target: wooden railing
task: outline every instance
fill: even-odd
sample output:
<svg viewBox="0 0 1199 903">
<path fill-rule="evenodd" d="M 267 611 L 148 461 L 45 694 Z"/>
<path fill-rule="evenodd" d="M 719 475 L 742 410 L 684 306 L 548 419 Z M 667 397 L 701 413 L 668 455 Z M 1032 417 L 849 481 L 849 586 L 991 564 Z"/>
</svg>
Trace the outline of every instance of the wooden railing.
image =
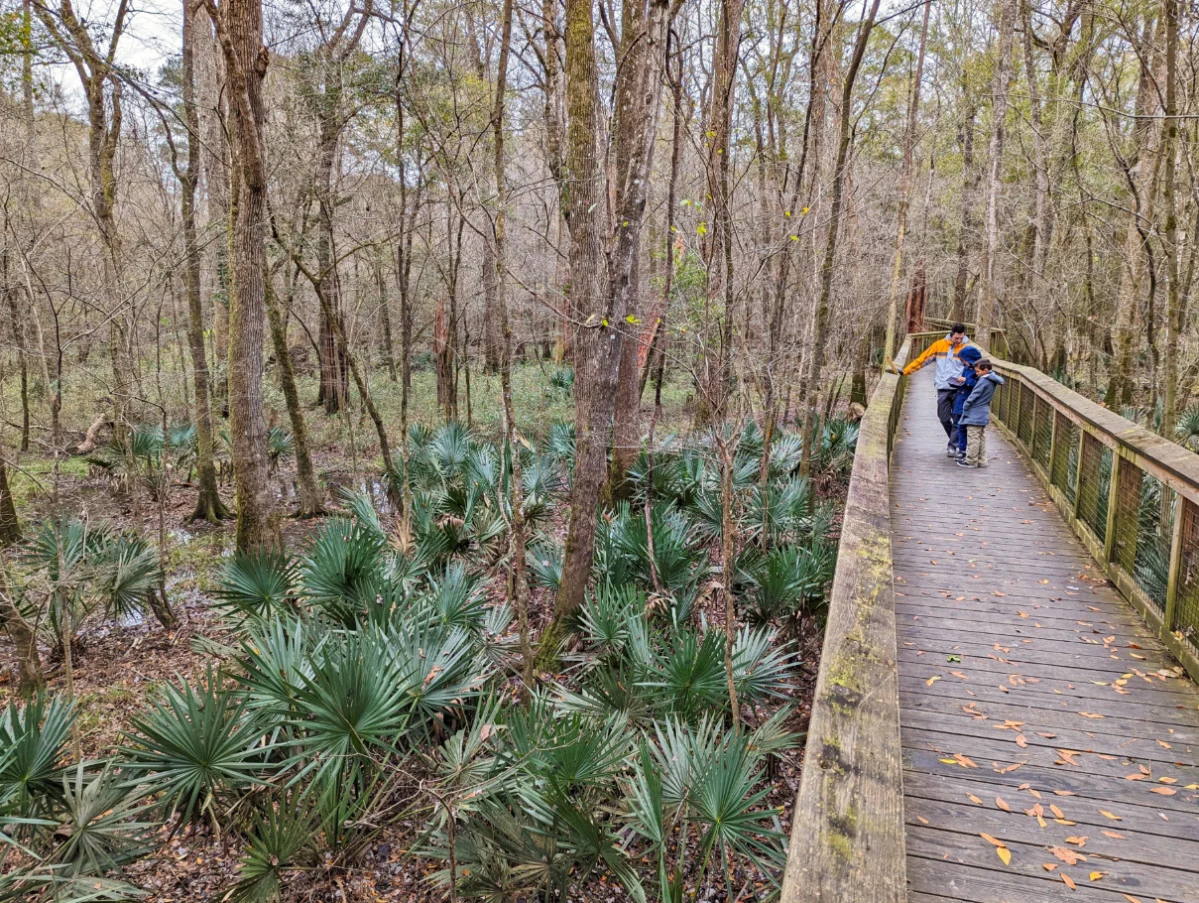
<svg viewBox="0 0 1199 903">
<path fill-rule="evenodd" d="M 844 516 L 840 544 L 781 896 L 782 903 L 906 903 L 906 858 L 889 493 L 890 461 L 908 378 L 885 372 L 875 389 L 861 424 Z M 1135 606 L 1195 679 L 1199 672 L 1199 457 L 1086 399 L 1034 369 L 996 360 L 997 369 L 1007 381 L 992 403 L 993 423 L 1015 442 L 1102 570 Z M 940 330 L 908 335 L 895 361 L 900 368 L 945 334 Z"/>
<path fill-rule="evenodd" d="M 781 898 L 784 903 L 868 901 L 872 903 L 902 903 L 907 899 L 906 865 L 889 496 L 889 463 L 907 378 L 885 372 L 876 387 L 861 423 L 845 511 L 819 672 L 817 680 Z M 907 337 L 895 361 L 899 366 L 911 358 L 914 344 L 924 348 L 943 333 Z"/>
<path fill-rule="evenodd" d="M 1199 456 L 1079 395 L 1038 370 L 996 360 L 997 370 L 1007 381 L 992 403 L 993 420 L 1028 458 L 1035 473 L 1104 574 L 1134 606 L 1191 676 L 1199 681 Z"/>
</svg>

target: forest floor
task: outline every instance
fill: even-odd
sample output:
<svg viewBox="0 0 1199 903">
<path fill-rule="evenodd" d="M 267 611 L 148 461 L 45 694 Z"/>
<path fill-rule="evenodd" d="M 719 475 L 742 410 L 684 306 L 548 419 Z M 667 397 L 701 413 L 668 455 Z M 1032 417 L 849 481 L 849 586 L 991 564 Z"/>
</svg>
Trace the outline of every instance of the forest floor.
<svg viewBox="0 0 1199 903">
<path fill-rule="evenodd" d="M 195 487 L 179 481 L 170 487 L 161 507 L 168 545 L 167 595 L 181 625 L 170 633 L 149 615 L 116 623 L 93 616 L 83 627 L 73 651 L 73 672 L 84 758 L 97 759 L 113 755 L 147 698 L 168 681 L 200 678 L 211 659 L 204 644 L 236 644 L 210 596 L 234 545 L 234 521 L 214 525 L 186 522 L 195 504 Z M 57 480 L 49 457 L 23 456 L 14 489 L 25 529 L 59 512 L 83 519 L 94 519 L 156 540 L 160 507 L 140 491 L 136 507 L 128 492 L 119 489 L 102 473 L 91 473 L 82 458 L 60 459 Z M 419 820 L 389 825 L 353 864 L 299 880 L 288 891 L 288 900 L 412 902 L 443 899 L 443 895 L 422 879 L 441 865 L 407 855 L 418 833 Z M 126 870 L 128 879 L 147 891 L 150 903 L 214 899 L 234 883 L 244 841 L 237 832 L 209 827 L 175 832 L 170 823 L 160 829 L 158 849 Z M 375 476 L 379 462 L 351 452 L 337 440 L 339 419 L 313 415 L 317 440 L 313 462 L 329 492 L 330 513 L 337 513 L 337 485 L 373 489 L 380 501 L 386 500 Z M 796 710 L 789 728 L 801 734 L 806 728 L 823 637 L 810 617 L 798 627 L 800 667 L 790 701 Z M 777 830 L 787 834 L 801 767 L 802 742 L 788 754 L 774 759 L 767 777 L 772 790 L 763 805 L 777 808 Z M 629 899 L 620 887 L 599 878 L 577 886 L 580 900 L 597 903 Z M 282 520 L 285 546 L 302 550 L 324 520 Z M 547 428 L 553 414 L 570 414 L 563 398 L 550 398 L 543 404 L 527 404 L 522 422 Z M 529 614 L 535 630 L 549 621 L 554 600 L 547 589 L 533 590 Z M 0 703 L 7 703 L 13 655 L 7 641 L 0 641 Z M 51 691 L 63 689 L 63 663 L 44 646 L 41 651 Z M 663 422 L 683 433 L 688 415 L 683 398 L 675 393 Z M 734 876 L 734 886 L 745 886 L 748 900 L 758 896 L 753 888 L 765 886 L 764 876 L 751 872 Z M 283 497 L 292 476 L 289 469 L 273 488 L 282 511 L 295 499 Z M 562 510 L 543 529 L 563 541 L 567 512 Z M 722 881 L 713 879 L 697 899 L 724 900 Z M 831 481 L 816 488 L 830 499 L 843 496 L 844 486 Z M 490 592 L 503 598 L 503 574 L 490 576 Z M 232 485 L 226 481 L 220 489 L 232 509 Z M 480 433 L 499 425 L 482 416 Z M 762 711 L 755 723 L 773 713 Z M 369 422 L 362 439 L 370 439 Z"/>
</svg>

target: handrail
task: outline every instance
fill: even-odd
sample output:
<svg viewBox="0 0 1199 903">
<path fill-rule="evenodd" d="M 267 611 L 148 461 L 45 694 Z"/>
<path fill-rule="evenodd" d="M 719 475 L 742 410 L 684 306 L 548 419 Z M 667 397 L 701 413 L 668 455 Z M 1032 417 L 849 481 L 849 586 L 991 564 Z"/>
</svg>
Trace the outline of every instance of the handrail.
<svg viewBox="0 0 1199 903">
<path fill-rule="evenodd" d="M 1007 381 L 992 405 L 993 421 L 1029 459 L 1032 469 L 1079 538 L 1114 585 L 1128 599 L 1192 677 L 1199 681 L 1199 455 L 1089 400 L 1033 368 L 996 359 L 997 370 Z"/>
<path fill-rule="evenodd" d="M 907 379 L 890 371 L 882 375 L 861 422 L 848 493 L 822 651 L 781 896 L 782 903 L 869 901 L 873 903 L 902 903 L 907 899 L 905 845 L 889 493 L 889 461 Z M 914 336 L 908 336 L 895 360 L 900 365 L 911 357 Z"/>
</svg>

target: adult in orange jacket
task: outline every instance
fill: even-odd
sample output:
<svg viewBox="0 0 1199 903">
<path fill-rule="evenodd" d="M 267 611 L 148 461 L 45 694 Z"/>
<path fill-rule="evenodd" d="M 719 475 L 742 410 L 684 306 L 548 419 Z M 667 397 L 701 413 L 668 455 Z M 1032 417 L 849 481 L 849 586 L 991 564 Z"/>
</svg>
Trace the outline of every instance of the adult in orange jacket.
<svg viewBox="0 0 1199 903">
<path fill-rule="evenodd" d="M 966 326 L 961 322 L 952 324 L 950 332 L 946 337 L 931 344 L 923 353 L 904 368 L 903 373 L 908 375 L 918 370 L 932 359 L 936 365 L 934 383 L 937 394 L 937 414 L 948 438 L 947 457 L 957 457 L 957 425 L 953 410 L 955 396 L 962 377 L 964 364 L 958 355 L 967 347 L 975 347 L 966 334 Z"/>
</svg>

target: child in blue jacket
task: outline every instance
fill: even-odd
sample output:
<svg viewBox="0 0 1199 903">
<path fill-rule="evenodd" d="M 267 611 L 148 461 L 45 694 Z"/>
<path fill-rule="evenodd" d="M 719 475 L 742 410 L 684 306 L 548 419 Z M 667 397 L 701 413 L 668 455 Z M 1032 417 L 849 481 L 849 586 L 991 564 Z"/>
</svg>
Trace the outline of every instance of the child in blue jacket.
<svg viewBox="0 0 1199 903">
<path fill-rule="evenodd" d="M 956 428 L 960 420 L 965 403 L 977 381 L 975 366 L 982 357 L 980 350 L 976 346 L 970 345 L 960 351 L 958 356 L 963 365 L 962 375 L 956 379 L 957 390 L 953 407 L 953 421 Z M 965 428 L 957 429 L 957 439 L 958 449 L 957 460 L 962 463 L 965 459 L 967 450 L 967 432 Z"/>
<path fill-rule="evenodd" d="M 976 384 L 966 401 L 959 422 L 959 428 L 966 431 L 968 444 L 966 458 L 958 462 L 961 466 L 972 467 L 987 467 L 986 446 L 986 431 L 990 418 L 990 407 L 995 391 L 1005 382 L 1001 376 L 994 372 L 991 362 L 985 358 L 976 362 L 975 369 L 977 376 Z"/>
</svg>

